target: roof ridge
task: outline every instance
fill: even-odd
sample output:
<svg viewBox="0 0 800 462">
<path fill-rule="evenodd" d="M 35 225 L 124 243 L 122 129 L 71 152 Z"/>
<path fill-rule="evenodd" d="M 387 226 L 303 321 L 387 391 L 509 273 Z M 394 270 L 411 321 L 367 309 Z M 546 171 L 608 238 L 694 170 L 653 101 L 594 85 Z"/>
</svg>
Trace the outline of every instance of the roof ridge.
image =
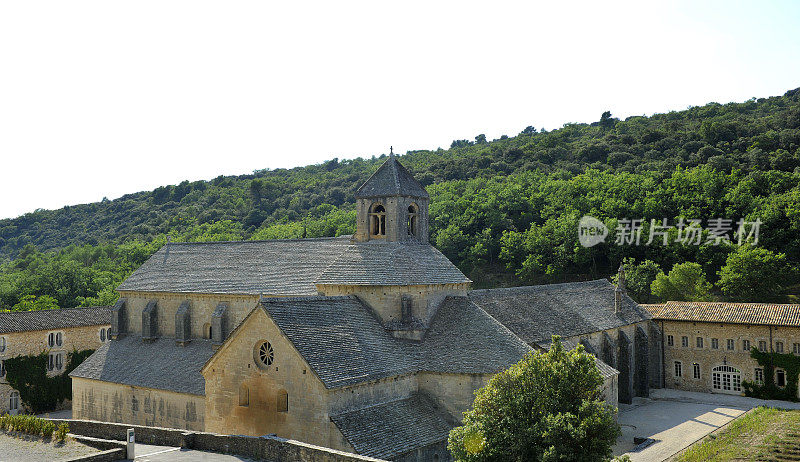
<svg viewBox="0 0 800 462">
<path fill-rule="evenodd" d="M 325 237 L 302 238 L 278 239 L 280 238 L 272 239 L 246 240 L 205 241 L 185 242 L 170 242 L 167 244 L 171 246 L 180 245 L 207 245 L 220 244 L 243 243 L 254 243 L 277 242 L 301 242 L 299 241 L 307 242 L 314 241 L 337 240 L 343 240 L 352 238 L 352 235 L 341 235 L 343 236 Z"/>
<path fill-rule="evenodd" d="M 557 283 L 540 284 L 520 286 L 504 287 L 498 287 L 483 289 L 478 289 L 470 290 L 469 293 L 477 293 L 475 292 L 486 293 L 492 291 L 499 291 L 504 290 L 508 291 L 518 289 L 523 289 L 548 287 L 560 287 L 572 285 L 583 284 L 605 281 L 609 284 L 612 284 L 605 278 L 601 278 L 584 281 L 576 281 Z"/>
<path fill-rule="evenodd" d="M 284 302 L 305 301 L 314 300 L 312 301 L 331 300 L 337 300 L 352 299 L 357 300 L 357 297 L 353 295 L 337 295 L 333 296 L 321 295 L 304 295 L 306 296 L 270 297 L 261 297 L 258 303 L 273 303 Z"/>
</svg>

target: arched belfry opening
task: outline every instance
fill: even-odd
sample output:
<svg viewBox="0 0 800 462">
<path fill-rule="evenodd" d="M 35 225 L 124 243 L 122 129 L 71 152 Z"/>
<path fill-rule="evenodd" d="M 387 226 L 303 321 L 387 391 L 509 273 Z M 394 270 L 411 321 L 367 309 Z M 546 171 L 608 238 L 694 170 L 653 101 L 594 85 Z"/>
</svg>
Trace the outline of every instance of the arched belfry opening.
<svg viewBox="0 0 800 462">
<path fill-rule="evenodd" d="M 367 181 L 356 191 L 357 213 L 357 227 L 354 240 L 360 242 L 379 239 L 388 242 L 428 242 L 428 211 L 429 195 L 422 185 L 402 166 L 394 155 L 390 156 Z"/>
<path fill-rule="evenodd" d="M 407 223 L 407 236 L 418 236 L 418 215 L 417 208 L 416 204 L 412 204 L 408 206 Z"/>
<path fill-rule="evenodd" d="M 386 235 L 386 211 L 384 206 L 380 204 L 373 204 L 370 208 L 369 216 L 370 230 L 370 238 L 384 238 Z"/>
</svg>

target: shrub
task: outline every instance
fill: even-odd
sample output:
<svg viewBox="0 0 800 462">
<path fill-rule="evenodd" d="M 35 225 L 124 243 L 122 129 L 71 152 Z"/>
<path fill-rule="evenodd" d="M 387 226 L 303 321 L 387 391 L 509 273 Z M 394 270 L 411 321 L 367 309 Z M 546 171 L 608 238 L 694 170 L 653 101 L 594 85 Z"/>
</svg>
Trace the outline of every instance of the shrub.
<svg viewBox="0 0 800 462">
<path fill-rule="evenodd" d="M 65 422 L 57 426 L 52 422 L 48 420 L 36 417 L 33 415 L 2 415 L 0 418 L 0 431 L 8 431 L 24 433 L 51 439 L 55 433 L 56 440 L 63 441 L 69 429 Z"/>
</svg>

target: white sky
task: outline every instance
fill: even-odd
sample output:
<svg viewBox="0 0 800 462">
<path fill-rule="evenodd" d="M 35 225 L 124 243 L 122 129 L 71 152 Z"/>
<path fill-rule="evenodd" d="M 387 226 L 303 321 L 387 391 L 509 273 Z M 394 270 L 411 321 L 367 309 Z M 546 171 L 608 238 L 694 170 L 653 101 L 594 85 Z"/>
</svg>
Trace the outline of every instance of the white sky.
<svg viewBox="0 0 800 462">
<path fill-rule="evenodd" d="M 800 2 L 563 2 L 406 2 L 134 1 L 0 1 L 0 219 L 34 210 L 97 201 L 163 185 L 272 168 L 305 165 L 333 158 L 367 157 L 389 151 L 449 147 L 450 141 L 485 133 L 489 139 L 516 134 L 528 125 L 553 129 L 567 122 L 595 122 L 606 109 L 618 117 L 676 110 L 713 101 L 722 103 L 776 95 L 800 85 Z"/>
</svg>

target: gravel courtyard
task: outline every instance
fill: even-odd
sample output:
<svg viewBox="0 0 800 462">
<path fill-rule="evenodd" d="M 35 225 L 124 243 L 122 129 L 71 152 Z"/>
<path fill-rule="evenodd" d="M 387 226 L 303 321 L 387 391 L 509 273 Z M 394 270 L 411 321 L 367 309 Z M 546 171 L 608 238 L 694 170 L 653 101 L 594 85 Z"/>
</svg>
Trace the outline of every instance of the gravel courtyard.
<svg viewBox="0 0 800 462">
<path fill-rule="evenodd" d="M 62 460 L 95 453 L 100 451 L 90 447 L 74 441 L 68 440 L 64 443 L 56 443 L 45 441 L 41 438 L 18 434 L 11 434 L 4 432 L 0 432 L 0 462 L 26 462 L 40 460 Z"/>
</svg>

